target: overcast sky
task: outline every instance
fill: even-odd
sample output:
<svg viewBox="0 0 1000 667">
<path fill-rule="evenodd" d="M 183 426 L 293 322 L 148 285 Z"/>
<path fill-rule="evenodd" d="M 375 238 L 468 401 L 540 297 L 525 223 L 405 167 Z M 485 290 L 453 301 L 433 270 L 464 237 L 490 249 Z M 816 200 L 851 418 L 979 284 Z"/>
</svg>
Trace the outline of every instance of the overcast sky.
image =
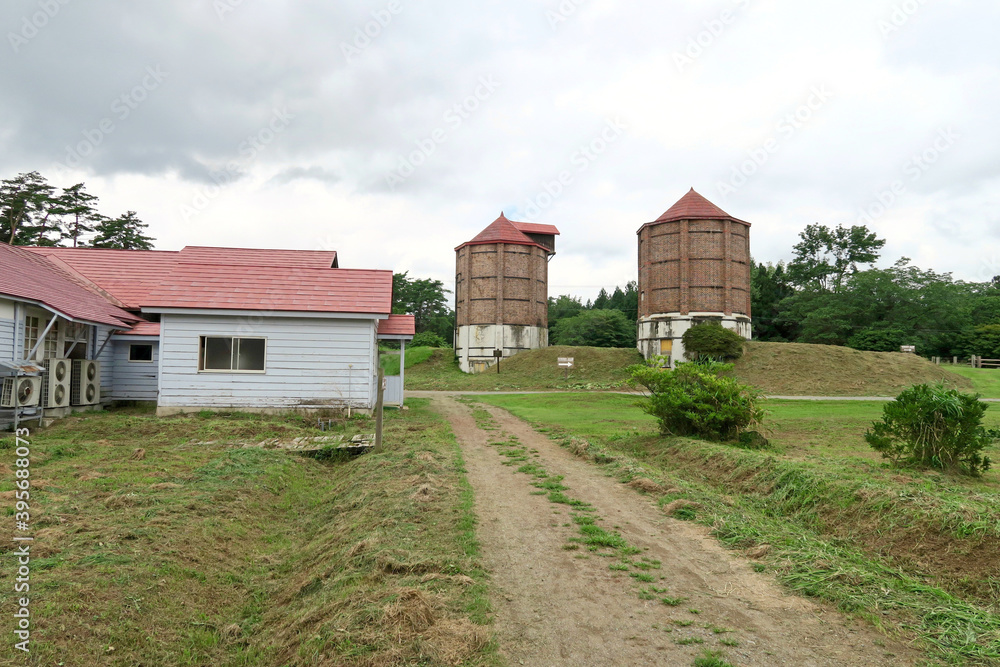
<svg viewBox="0 0 1000 667">
<path fill-rule="evenodd" d="M 454 247 L 474 236 L 503 210 L 510 218 L 557 225 L 562 233 L 550 270 L 550 295 L 570 293 L 585 297 L 636 278 L 636 233 L 693 187 L 735 217 L 752 222 L 751 251 L 758 261 L 788 260 L 798 233 L 808 224 L 866 224 L 886 239 L 886 264 L 905 254 L 919 265 L 978 281 L 1000 274 L 1000 52 L 997 48 L 1000 6 L 995 0 L 729 0 L 715 1 L 507 0 L 503 2 L 211 0 L 140 3 L 117 0 L 5 0 L 0 8 L 0 176 L 38 169 L 57 187 L 85 181 L 107 215 L 136 209 L 162 250 L 194 245 L 337 249 L 342 267 L 391 269 L 454 283 Z"/>
</svg>

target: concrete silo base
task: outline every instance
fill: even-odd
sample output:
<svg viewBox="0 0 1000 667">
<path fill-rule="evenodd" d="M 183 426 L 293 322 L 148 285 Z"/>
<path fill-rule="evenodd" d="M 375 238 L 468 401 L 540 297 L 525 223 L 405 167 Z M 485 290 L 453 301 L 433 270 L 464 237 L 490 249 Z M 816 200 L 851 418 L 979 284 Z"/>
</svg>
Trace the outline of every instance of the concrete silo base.
<svg viewBox="0 0 1000 667">
<path fill-rule="evenodd" d="M 548 329 L 541 327 L 514 325 L 470 325 L 458 327 L 455 342 L 455 352 L 459 359 L 460 369 L 467 373 L 477 373 L 485 371 L 496 362 L 494 350 L 502 350 L 504 359 L 524 350 L 544 348 L 548 346 Z"/>
<path fill-rule="evenodd" d="M 677 313 L 669 313 L 642 318 L 638 322 L 637 347 L 647 360 L 654 356 L 661 355 L 669 358 L 671 368 L 675 368 L 677 363 L 686 361 L 682 337 L 687 330 L 698 324 L 711 321 L 719 323 L 725 328 L 736 332 L 748 340 L 751 338 L 751 319 L 744 315 L 725 315 L 721 313 L 693 313 L 683 316 Z"/>
</svg>

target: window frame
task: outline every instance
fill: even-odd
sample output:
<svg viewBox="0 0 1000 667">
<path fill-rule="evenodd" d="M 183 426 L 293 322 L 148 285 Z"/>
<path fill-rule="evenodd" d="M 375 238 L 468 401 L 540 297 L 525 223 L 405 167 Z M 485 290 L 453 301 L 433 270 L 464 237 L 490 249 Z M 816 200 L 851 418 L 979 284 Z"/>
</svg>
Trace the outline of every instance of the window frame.
<svg viewBox="0 0 1000 667">
<path fill-rule="evenodd" d="M 268 341 L 267 337 L 210 335 L 200 335 L 198 349 L 198 373 L 223 374 L 267 374 L 267 357 Z M 243 370 L 231 368 L 238 354 L 238 345 L 236 341 L 243 340 L 260 340 L 264 342 L 263 359 L 263 369 Z M 229 339 L 231 348 L 230 369 L 205 369 L 205 357 L 206 343 L 207 339 Z"/>
<path fill-rule="evenodd" d="M 27 315 L 24 321 L 24 343 L 22 353 L 22 359 L 25 361 L 33 361 L 27 358 L 29 354 L 38 342 L 38 338 L 42 330 L 41 323 L 41 318 L 37 316 Z M 42 350 L 40 345 L 39 350 Z"/>
<path fill-rule="evenodd" d="M 128 363 L 154 363 L 154 352 L 152 343 L 129 343 Z M 138 347 L 144 347 L 149 348 L 150 354 L 150 359 L 133 359 L 133 349 Z"/>
</svg>

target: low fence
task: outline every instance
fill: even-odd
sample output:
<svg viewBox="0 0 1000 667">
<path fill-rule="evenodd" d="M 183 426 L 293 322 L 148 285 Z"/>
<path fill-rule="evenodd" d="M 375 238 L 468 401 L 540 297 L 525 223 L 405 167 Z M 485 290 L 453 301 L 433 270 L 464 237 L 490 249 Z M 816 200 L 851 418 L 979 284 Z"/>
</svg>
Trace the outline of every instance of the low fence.
<svg viewBox="0 0 1000 667">
<path fill-rule="evenodd" d="M 980 356 L 973 356 L 971 359 L 971 365 L 975 368 L 1000 368 L 1000 359 L 986 359 Z"/>
</svg>

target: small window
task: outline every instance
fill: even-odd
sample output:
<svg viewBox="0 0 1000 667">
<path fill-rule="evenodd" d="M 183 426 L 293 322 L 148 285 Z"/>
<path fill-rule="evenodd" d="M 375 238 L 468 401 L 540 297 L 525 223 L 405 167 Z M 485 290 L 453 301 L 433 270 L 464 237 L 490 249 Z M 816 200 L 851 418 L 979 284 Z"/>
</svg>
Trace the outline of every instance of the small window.
<svg viewBox="0 0 1000 667">
<path fill-rule="evenodd" d="M 199 371 L 232 372 L 265 372 L 266 339 L 261 338 L 210 337 L 203 335 L 200 339 L 199 366 Z"/>
<path fill-rule="evenodd" d="M 129 350 L 129 362 L 153 362 L 153 346 L 150 344 L 131 344 Z"/>
</svg>

